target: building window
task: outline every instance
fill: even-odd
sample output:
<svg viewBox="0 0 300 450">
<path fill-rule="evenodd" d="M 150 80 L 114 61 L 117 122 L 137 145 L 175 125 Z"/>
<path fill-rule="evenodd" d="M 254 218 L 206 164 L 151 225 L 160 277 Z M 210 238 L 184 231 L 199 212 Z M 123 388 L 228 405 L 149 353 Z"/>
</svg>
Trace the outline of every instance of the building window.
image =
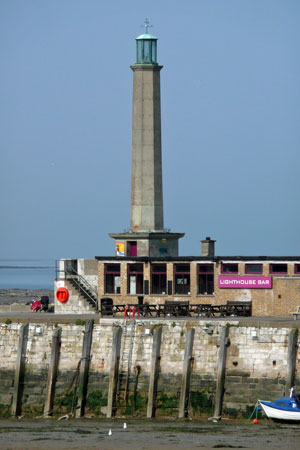
<svg viewBox="0 0 300 450">
<path fill-rule="evenodd" d="M 175 294 L 190 294 L 190 265 L 188 264 L 175 264 L 174 271 L 175 269 Z"/>
<path fill-rule="evenodd" d="M 152 264 L 151 269 L 151 293 L 154 294 L 166 294 L 167 284 L 166 264 Z"/>
<path fill-rule="evenodd" d="M 252 264 L 246 264 L 245 267 L 245 273 L 248 274 L 261 274 L 263 270 L 263 265 L 261 264 L 255 264 L 250 263 Z"/>
<path fill-rule="evenodd" d="M 238 273 L 238 264 L 236 263 L 222 263 L 221 270 L 222 273 Z"/>
<path fill-rule="evenodd" d="M 300 274 L 300 264 L 295 264 L 295 274 Z"/>
<path fill-rule="evenodd" d="M 212 264 L 198 264 L 198 294 L 206 295 L 210 295 L 214 293 L 214 265 Z"/>
<path fill-rule="evenodd" d="M 128 293 L 133 295 L 138 294 L 143 294 L 143 264 L 128 264 L 128 273 L 127 277 L 128 283 Z"/>
<path fill-rule="evenodd" d="M 120 294 L 121 290 L 120 275 L 120 264 L 105 264 L 105 293 L 112 294 Z"/>
<path fill-rule="evenodd" d="M 273 264 L 270 264 L 270 273 L 273 274 L 286 274 L 287 272 L 287 264 L 277 263 Z"/>
</svg>

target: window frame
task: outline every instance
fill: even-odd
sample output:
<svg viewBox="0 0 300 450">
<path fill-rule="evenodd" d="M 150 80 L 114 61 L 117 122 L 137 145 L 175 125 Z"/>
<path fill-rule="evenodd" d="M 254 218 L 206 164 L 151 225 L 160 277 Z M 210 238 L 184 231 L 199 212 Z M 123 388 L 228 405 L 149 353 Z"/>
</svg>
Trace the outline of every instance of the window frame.
<svg viewBox="0 0 300 450">
<path fill-rule="evenodd" d="M 201 263 L 197 264 L 197 294 L 200 295 L 214 295 L 214 290 L 215 292 L 214 285 L 214 264 L 208 264 Z M 205 281 L 206 291 L 204 292 L 200 292 L 200 276 L 201 276 L 205 277 Z M 210 274 L 211 277 L 211 275 L 213 276 L 212 283 L 213 288 L 212 292 L 208 292 L 209 281 L 208 278 Z M 201 270 L 204 266 L 213 269 L 210 271 L 201 271 Z"/>
<path fill-rule="evenodd" d="M 294 273 L 296 274 L 300 274 L 300 263 L 295 263 L 294 268 Z"/>
<path fill-rule="evenodd" d="M 130 295 L 139 295 L 144 294 L 144 267 L 143 263 L 128 263 L 127 266 L 127 294 Z M 136 276 L 136 292 L 131 294 L 130 289 L 130 276 Z M 133 266 L 137 266 L 142 267 L 142 270 L 130 270 Z"/>
<path fill-rule="evenodd" d="M 222 261 L 221 266 L 221 273 L 224 274 L 238 274 L 239 272 L 239 267 L 238 263 L 223 263 Z M 236 266 L 236 271 L 224 271 L 224 267 L 227 266 Z"/>
<path fill-rule="evenodd" d="M 178 264 L 174 264 L 174 295 L 190 295 L 191 286 L 190 279 L 190 264 L 188 263 L 176 263 Z M 189 270 L 187 271 L 177 271 L 177 266 L 189 266 Z M 187 279 L 189 281 L 185 284 L 184 282 L 181 284 L 176 283 L 178 277 L 182 277 L 183 280 Z M 177 290 L 178 286 L 182 286 L 182 289 L 178 289 Z"/>
<path fill-rule="evenodd" d="M 105 263 L 104 268 L 104 286 L 105 294 L 109 294 L 120 295 L 121 293 L 121 281 L 119 288 L 120 288 L 120 292 L 115 292 L 115 287 L 116 289 L 115 283 L 115 279 L 118 275 L 119 278 L 121 278 L 121 264 L 119 263 Z M 107 286 L 107 275 L 111 275 L 113 280 L 112 286 L 113 288 L 113 292 L 108 291 Z M 107 270 L 108 268 L 108 266 L 119 266 L 119 270 L 115 270 L 111 271 L 112 270 Z"/>
<path fill-rule="evenodd" d="M 151 294 L 156 295 L 166 295 L 167 293 L 167 267 L 166 263 L 155 263 L 151 264 Z M 158 282 L 158 291 L 160 292 L 154 292 L 153 286 L 154 287 L 153 277 L 157 276 L 159 281 Z M 159 266 L 164 266 L 164 271 L 155 271 L 154 268 Z M 163 277 L 165 277 L 164 282 L 162 281 Z M 164 285 L 164 287 L 161 286 Z"/>
<path fill-rule="evenodd" d="M 269 273 L 274 275 L 287 274 L 288 272 L 288 264 L 286 263 L 270 263 L 269 268 Z M 286 267 L 286 271 L 274 271 L 273 268 L 275 266 L 279 266 L 279 265 L 283 266 L 284 264 Z"/>
<path fill-rule="evenodd" d="M 245 274 L 262 274 L 263 272 L 263 264 L 261 263 L 245 263 Z M 259 271 L 251 271 L 249 272 L 248 270 L 249 266 L 260 266 L 261 268 L 261 270 Z"/>
</svg>

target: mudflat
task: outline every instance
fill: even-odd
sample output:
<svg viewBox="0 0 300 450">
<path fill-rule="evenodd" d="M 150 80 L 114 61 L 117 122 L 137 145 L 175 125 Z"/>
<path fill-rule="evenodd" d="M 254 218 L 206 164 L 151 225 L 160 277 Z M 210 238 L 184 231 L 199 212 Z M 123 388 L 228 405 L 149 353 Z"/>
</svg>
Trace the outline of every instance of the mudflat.
<svg viewBox="0 0 300 450">
<path fill-rule="evenodd" d="M 15 289 L 0 289 L 0 305 L 3 304 L 3 305 L 15 303 L 24 303 L 29 302 L 33 300 L 38 297 L 44 296 L 49 296 L 50 303 L 53 303 L 54 294 L 53 290 L 45 289 Z"/>
<path fill-rule="evenodd" d="M 300 435 L 300 424 L 278 424 L 264 419 L 255 425 L 252 421 L 224 420 L 216 423 L 206 421 L 186 420 L 158 419 L 148 420 L 143 419 L 137 420 L 116 419 L 112 420 L 100 419 L 57 420 L 53 419 L 35 420 L 19 419 L 0 420 L 0 449 L 11 450 L 20 449 L 24 450 L 47 449 L 65 450 L 70 449 L 132 449 L 164 449 L 231 448 L 266 449 L 299 449 Z M 127 428 L 123 429 L 125 420 Z M 110 429 L 112 434 L 108 435 Z"/>
</svg>

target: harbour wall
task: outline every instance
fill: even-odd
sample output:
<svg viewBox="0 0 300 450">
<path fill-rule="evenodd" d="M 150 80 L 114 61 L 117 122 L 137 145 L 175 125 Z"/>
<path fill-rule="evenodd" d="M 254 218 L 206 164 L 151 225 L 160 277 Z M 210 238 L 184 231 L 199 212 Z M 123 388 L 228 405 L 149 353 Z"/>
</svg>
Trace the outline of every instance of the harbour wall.
<svg viewBox="0 0 300 450">
<path fill-rule="evenodd" d="M 293 385 L 300 390 L 300 361 L 298 354 L 300 321 L 266 321 L 249 318 L 241 320 L 191 319 L 144 319 L 140 320 L 109 318 L 100 318 L 96 314 L 82 317 L 36 316 L 26 319 L 21 317 L 9 319 L 0 318 L 0 414 L 6 416 L 39 416 L 73 414 L 77 417 L 92 414 L 96 416 L 133 415 L 148 417 L 165 415 L 179 417 L 204 415 L 215 416 L 226 415 L 233 416 L 248 415 L 258 399 L 270 400 L 281 396 Z"/>
</svg>

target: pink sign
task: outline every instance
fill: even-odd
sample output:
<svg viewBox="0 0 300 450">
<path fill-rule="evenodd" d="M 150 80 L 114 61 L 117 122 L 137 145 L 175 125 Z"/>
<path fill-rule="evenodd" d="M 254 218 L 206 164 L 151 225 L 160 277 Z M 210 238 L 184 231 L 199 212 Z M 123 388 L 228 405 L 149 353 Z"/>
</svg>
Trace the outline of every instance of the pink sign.
<svg viewBox="0 0 300 450">
<path fill-rule="evenodd" d="M 272 276 L 218 276 L 218 288 L 241 289 L 272 289 Z"/>
</svg>

